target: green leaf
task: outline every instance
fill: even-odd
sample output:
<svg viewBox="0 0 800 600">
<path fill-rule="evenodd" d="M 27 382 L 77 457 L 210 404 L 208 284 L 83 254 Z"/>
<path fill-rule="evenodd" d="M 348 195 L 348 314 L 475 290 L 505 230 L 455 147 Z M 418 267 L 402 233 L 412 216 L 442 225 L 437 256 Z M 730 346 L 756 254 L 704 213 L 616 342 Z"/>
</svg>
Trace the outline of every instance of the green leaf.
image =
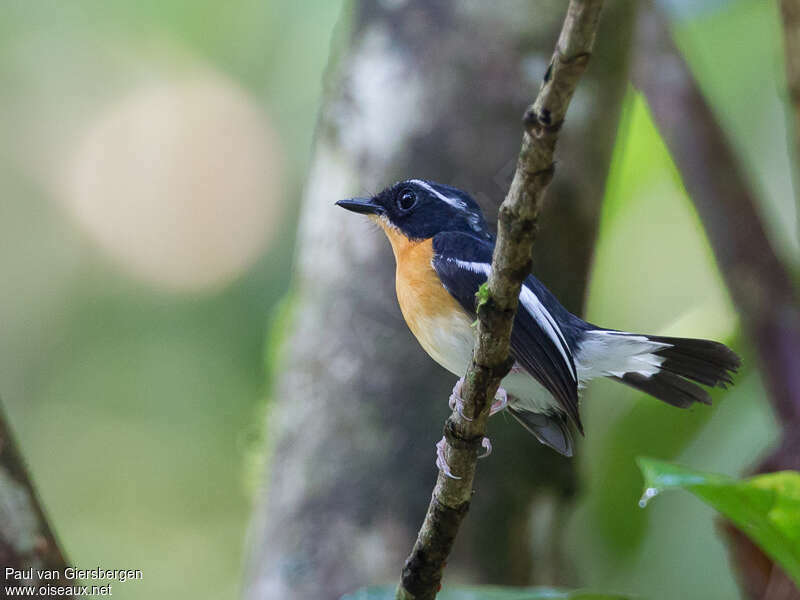
<svg viewBox="0 0 800 600">
<path fill-rule="evenodd" d="M 638 458 L 638 463 L 645 479 L 645 490 L 639 505 L 643 507 L 655 496 L 665 490 L 679 488 L 686 489 L 713 507 L 732 522 L 767 554 L 783 567 L 796 584 L 800 587 L 800 472 L 786 471 L 756 476 L 745 480 L 738 480 L 722 475 L 697 472 L 679 466 L 648 458 Z"/>
<path fill-rule="evenodd" d="M 566 591 L 553 588 L 537 587 L 528 588 L 491 586 L 471 586 L 467 587 L 446 587 L 437 595 L 437 600 L 625 600 L 629 597 L 617 595 L 598 594 L 586 591 Z M 371 586 L 341 597 L 341 600 L 394 600 L 396 588 L 395 586 Z"/>
<path fill-rule="evenodd" d="M 481 283 L 481 285 L 475 295 L 476 299 L 476 314 L 482 306 L 486 304 L 490 298 L 490 294 L 488 286 L 488 282 Z M 472 328 L 476 328 L 478 325 L 478 319 L 476 318 L 471 325 Z"/>
<path fill-rule="evenodd" d="M 489 300 L 490 294 L 488 286 L 488 282 L 481 283 L 481 285 L 475 295 L 477 300 L 476 311 L 484 304 Z"/>
</svg>

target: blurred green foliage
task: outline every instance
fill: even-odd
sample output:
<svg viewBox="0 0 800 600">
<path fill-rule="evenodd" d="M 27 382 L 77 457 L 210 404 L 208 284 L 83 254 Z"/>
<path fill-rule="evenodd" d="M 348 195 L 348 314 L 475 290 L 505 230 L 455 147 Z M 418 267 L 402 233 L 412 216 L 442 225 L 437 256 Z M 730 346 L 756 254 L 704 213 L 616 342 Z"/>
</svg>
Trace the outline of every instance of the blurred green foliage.
<svg viewBox="0 0 800 600">
<path fill-rule="evenodd" d="M 759 197 L 761 214 L 776 251 L 789 266 L 795 269 L 800 268 L 800 241 L 798 237 L 799 206 L 792 185 L 793 144 L 789 140 L 794 127 L 790 113 L 785 111 L 786 93 L 783 40 L 780 24 L 779 3 L 754 0 L 725 2 L 720 10 L 700 14 L 697 18 L 678 22 L 673 29 L 676 41 L 683 52 L 730 140 L 738 152 L 741 166 Z"/>
<path fill-rule="evenodd" d="M 613 162 L 614 166 L 608 186 L 589 311 L 590 319 L 597 313 L 599 322 L 638 331 L 668 333 L 674 335 L 701 336 L 728 341 L 736 326 L 735 314 L 720 277 L 714 266 L 712 254 L 690 201 L 682 190 L 678 174 L 640 96 L 632 91 L 626 104 L 622 131 Z M 606 441 L 594 458 L 591 477 L 612 493 L 599 493 L 589 503 L 592 519 L 602 536 L 621 556 L 634 554 L 645 532 L 645 512 L 629 510 L 636 500 L 639 476 L 634 460 L 640 448 L 669 459 L 683 451 L 714 414 L 725 394 L 723 390 L 714 390 L 714 406 L 680 411 L 645 397 L 607 426 Z M 647 285 L 637 285 L 630 280 L 638 274 Z M 633 249 L 637 254 L 635 262 L 624 258 Z M 617 292 L 620 288 L 626 290 L 623 302 Z M 626 272 L 617 271 L 620 264 L 626 264 Z"/>
<path fill-rule="evenodd" d="M 639 504 L 643 507 L 657 495 L 666 490 L 677 489 L 686 489 L 720 512 L 785 569 L 788 575 L 800 586 L 800 472 L 786 471 L 761 475 L 742 480 L 720 475 L 696 471 L 680 466 L 648 458 L 639 458 L 638 463 L 644 477 L 645 490 Z"/>
<path fill-rule="evenodd" d="M 268 2 L 241 0 L 225 3 L 177 0 L 109 3 L 95 0 L 28 2 L 12 0 L 0 8 L 0 186 L 0 269 L 3 292 L 0 296 L 0 390 L 47 509 L 70 558 L 81 568 L 142 568 L 144 580 L 113 585 L 115 598 L 237 598 L 240 585 L 242 559 L 253 494 L 248 465 L 263 444 L 264 336 L 269 314 L 288 286 L 298 198 L 307 161 L 332 33 L 339 16 L 341 2 Z M 51 157 L 70 143 L 73 128 L 90 122 L 110 104 L 153 75 L 179 79 L 188 62 L 231 79 L 261 108 L 276 132 L 283 161 L 283 222 L 261 257 L 232 283 L 205 291 L 176 293 L 135 281 L 106 258 L 67 217 L 52 191 L 59 166 Z"/>
<path fill-rule="evenodd" d="M 668 507 L 656 505 L 645 513 L 636 506 L 641 486 L 633 457 L 644 454 L 735 475 L 756 462 L 759 455 L 775 441 L 776 430 L 751 350 L 739 331 L 737 319 L 698 218 L 640 96 L 631 91 L 626 104 L 606 192 L 588 304 L 588 317 L 591 321 L 626 330 L 711 338 L 726 341 L 744 356 L 744 365 L 733 388 L 713 392 L 714 406 L 679 411 L 609 382 L 593 383 L 584 402 L 587 436 L 579 454 L 585 488 L 568 533 L 568 552 L 576 557 L 583 584 L 598 589 L 611 589 L 655 599 L 698 598 L 726 600 L 739 594 L 728 564 L 727 551 L 714 530 L 708 507 L 678 498 Z M 778 16 L 773 3 L 749 1 L 728 3 L 673 23 L 673 31 L 721 120 L 753 184 L 771 237 L 790 267 L 797 267 L 796 207 L 792 193 L 780 83 L 783 75 Z"/>
</svg>

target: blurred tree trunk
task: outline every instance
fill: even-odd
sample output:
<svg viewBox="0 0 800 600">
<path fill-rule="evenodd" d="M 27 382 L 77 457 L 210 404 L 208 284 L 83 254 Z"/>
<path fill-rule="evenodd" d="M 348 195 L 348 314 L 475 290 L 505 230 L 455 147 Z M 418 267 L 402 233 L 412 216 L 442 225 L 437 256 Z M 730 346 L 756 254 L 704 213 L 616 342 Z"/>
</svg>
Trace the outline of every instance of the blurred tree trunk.
<svg viewBox="0 0 800 600">
<path fill-rule="evenodd" d="M 774 251 L 759 216 L 758 204 L 729 143 L 679 51 L 674 46 L 663 18 L 653 10 L 643 11 L 638 28 L 638 60 L 634 79 L 646 96 L 652 115 L 679 170 L 685 186 L 703 223 L 718 264 L 739 313 L 744 331 L 756 349 L 764 382 L 781 430 L 781 438 L 769 456 L 753 469 L 753 474 L 800 468 L 800 298 L 789 273 Z M 800 600 L 800 594 L 783 571 L 736 529 L 726 525 L 731 552 L 744 590 L 751 598 L 765 600 Z"/>
<path fill-rule="evenodd" d="M 0 404 L 0 570 L 0 584 L 37 586 L 44 582 L 36 576 L 37 570 L 58 571 L 62 574 L 68 565 L 40 504 L 31 479 L 9 427 L 4 411 Z M 33 569 L 34 578 L 21 580 L 4 577 L 7 566 L 18 571 Z"/>
<path fill-rule="evenodd" d="M 793 133 L 793 149 L 795 161 L 794 167 L 796 175 L 800 158 L 800 0 L 780 0 L 782 18 L 787 87 L 791 118 L 790 129 Z M 800 184 L 795 178 L 795 187 Z M 800 198 L 800 192 L 796 191 L 796 195 Z"/>
<path fill-rule="evenodd" d="M 396 579 L 422 519 L 435 475 L 434 452 L 454 378 L 433 363 L 411 337 L 397 307 L 394 289 L 394 263 L 387 241 L 365 221 L 334 208 L 335 199 L 372 193 L 396 180 L 409 177 L 429 178 L 469 190 L 493 219 L 514 171 L 522 113 L 544 75 L 565 9 L 564 2 L 473 3 L 417 0 L 403 3 L 364 1 L 354 4 L 354 21 L 347 48 L 331 68 L 301 215 L 295 277 L 287 305 L 291 307 L 274 385 L 268 439 L 273 449 L 265 478 L 265 492 L 254 519 L 245 591 L 247 598 L 335 598 L 359 585 Z M 540 569 L 532 575 L 540 582 L 560 578 L 559 515 L 577 489 L 575 465 L 542 446 L 520 428 L 499 415 L 491 425 L 496 453 L 480 467 L 481 486 L 449 567 L 450 576 L 485 582 L 526 583 L 531 577 L 532 552 Z M 574 312 L 582 309 L 601 201 L 626 80 L 632 1 L 610 2 L 585 82 L 575 99 L 559 148 L 564 159 L 551 189 L 552 203 L 544 208 L 535 254 L 537 272 Z M 543 517 L 547 539 L 538 545 L 531 541 L 532 518 Z"/>
</svg>

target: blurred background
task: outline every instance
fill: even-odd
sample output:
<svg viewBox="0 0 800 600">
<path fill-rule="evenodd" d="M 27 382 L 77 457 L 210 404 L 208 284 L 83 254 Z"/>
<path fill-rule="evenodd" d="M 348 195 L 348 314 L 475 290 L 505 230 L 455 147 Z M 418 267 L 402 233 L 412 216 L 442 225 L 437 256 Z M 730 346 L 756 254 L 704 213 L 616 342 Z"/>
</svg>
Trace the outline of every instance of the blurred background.
<svg viewBox="0 0 800 600">
<path fill-rule="evenodd" d="M 81 568 L 142 568 L 145 579 L 113 586 L 115 598 L 238 598 L 242 592 L 248 526 L 263 484 L 274 390 L 270 361 L 280 350 L 280 336 L 270 335 L 292 280 L 298 219 L 326 66 L 364 16 L 351 3 L 236 0 L 225 3 L 180 0 L 36 2 L 8 0 L 0 8 L 0 393 L 54 528 L 71 560 Z M 715 407 L 681 412 L 611 383 L 594 383 L 584 404 L 587 435 L 578 454 L 575 500 L 561 544 L 568 559 L 568 583 L 659 598 L 730 599 L 738 594 L 724 546 L 715 533 L 711 510 L 684 495 L 654 502 L 645 515 L 635 506 L 642 484 L 632 459 L 639 454 L 663 456 L 703 470 L 740 474 L 776 441 L 777 430 L 759 373 L 700 222 L 638 91 L 624 87 L 604 196 L 597 192 L 599 226 L 586 297 L 587 319 L 619 329 L 719 339 L 733 345 L 746 359 L 735 388 L 714 394 Z M 772 1 L 666 3 L 678 44 L 731 140 L 757 197 L 759 212 L 777 255 L 795 275 L 799 266 L 797 211 L 792 185 L 778 8 Z M 532 63 L 512 114 L 521 114 L 547 64 Z M 413 440 L 431 460 L 418 476 L 427 489 L 434 483 L 433 444 L 438 438 Z M 483 206 L 496 206 L 504 194 L 503 176 L 480 192 Z M 435 398 L 437 415 L 430 428 L 438 430 L 446 413 L 445 395 Z M 382 243 L 377 232 L 359 224 L 352 231 Z M 519 146 L 517 121 L 509 122 L 510 148 Z M 516 151 L 497 157 L 499 176 Z M 438 139 L 433 133 L 423 141 L 435 153 Z M 446 390 L 450 377 L 432 366 Z M 461 113 L 462 127 L 470 127 L 470 115 Z M 402 553 L 412 541 L 400 535 Z"/>
</svg>

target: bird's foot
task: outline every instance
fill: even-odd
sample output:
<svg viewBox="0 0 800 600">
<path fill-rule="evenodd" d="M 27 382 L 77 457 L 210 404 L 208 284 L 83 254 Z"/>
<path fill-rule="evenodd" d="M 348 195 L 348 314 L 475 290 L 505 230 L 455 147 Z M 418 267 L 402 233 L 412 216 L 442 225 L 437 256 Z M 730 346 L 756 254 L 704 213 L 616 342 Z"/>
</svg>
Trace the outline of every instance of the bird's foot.
<svg viewBox="0 0 800 600">
<path fill-rule="evenodd" d="M 500 412 L 506 408 L 508 404 L 508 399 L 506 389 L 499 387 L 495 396 L 495 399 L 490 408 L 489 415 L 490 417 Z"/>
<path fill-rule="evenodd" d="M 446 441 L 444 437 L 436 444 L 436 466 L 448 477 L 456 480 L 461 479 L 461 477 L 454 475 L 446 461 L 445 452 L 445 447 Z"/>
<path fill-rule="evenodd" d="M 451 410 L 456 410 L 463 419 L 467 421 L 472 421 L 473 419 L 468 417 L 463 413 L 464 403 L 463 399 L 461 397 L 461 392 L 464 381 L 461 377 L 456 383 L 449 398 L 449 402 L 448 403 Z"/>
<path fill-rule="evenodd" d="M 477 457 L 480 459 L 488 457 L 492 452 L 492 445 L 490 439 L 487 437 L 483 437 L 481 444 L 485 451 Z"/>
<path fill-rule="evenodd" d="M 467 421 L 472 421 L 473 419 L 465 415 L 463 411 L 464 406 L 464 402 L 461 396 L 461 391 L 465 380 L 461 377 L 456 383 L 449 398 L 449 406 L 451 410 L 456 410 L 461 417 Z M 505 409 L 508 404 L 507 392 L 503 387 L 499 387 L 495 396 L 495 399 L 490 408 L 489 417 Z"/>
</svg>

